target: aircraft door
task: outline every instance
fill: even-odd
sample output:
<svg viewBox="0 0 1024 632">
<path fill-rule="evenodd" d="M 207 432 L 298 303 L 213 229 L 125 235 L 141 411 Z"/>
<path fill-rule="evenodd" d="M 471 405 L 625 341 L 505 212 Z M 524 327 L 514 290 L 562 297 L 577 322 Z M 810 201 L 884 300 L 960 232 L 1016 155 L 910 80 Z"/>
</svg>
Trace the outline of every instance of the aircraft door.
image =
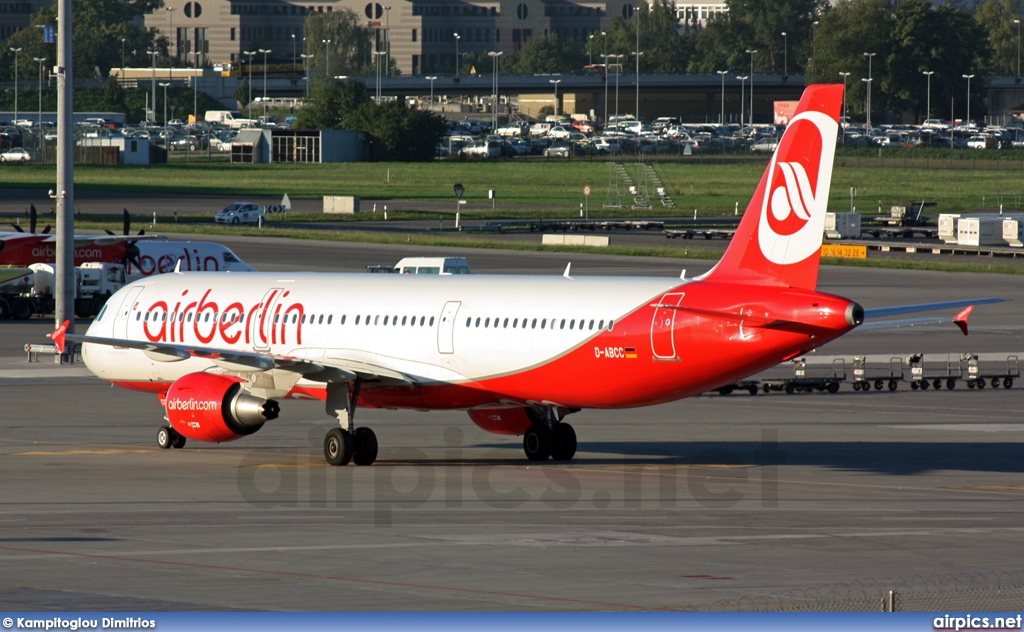
<svg viewBox="0 0 1024 632">
<path fill-rule="evenodd" d="M 128 338 L 128 328 L 130 320 L 130 315 L 137 302 L 138 297 L 145 287 L 140 286 L 129 290 L 122 301 L 115 314 L 113 325 L 113 332 L 116 337 L 124 338 Z"/>
<path fill-rule="evenodd" d="M 269 349 L 272 338 L 274 324 L 274 310 L 283 291 L 280 287 L 268 290 L 251 318 L 249 325 L 251 338 L 254 350 L 265 351 Z"/>
<path fill-rule="evenodd" d="M 442 354 L 454 354 L 454 333 L 456 317 L 458 311 L 461 305 L 460 301 L 450 301 L 445 304 L 439 319 L 437 334 L 437 338 L 438 352 Z"/>
<path fill-rule="evenodd" d="M 680 302 L 684 295 L 683 293 L 669 293 L 664 295 L 657 301 L 652 320 L 651 331 L 651 344 L 654 360 L 674 360 L 678 359 L 675 343 L 674 327 L 677 309 L 674 309 Z"/>
</svg>

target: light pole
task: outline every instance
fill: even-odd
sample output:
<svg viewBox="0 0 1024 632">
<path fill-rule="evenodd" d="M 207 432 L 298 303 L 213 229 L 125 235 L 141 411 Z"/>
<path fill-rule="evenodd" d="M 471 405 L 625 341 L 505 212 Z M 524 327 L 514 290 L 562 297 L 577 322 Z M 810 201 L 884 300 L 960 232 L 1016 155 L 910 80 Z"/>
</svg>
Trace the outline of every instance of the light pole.
<svg viewBox="0 0 1024 632">
<path fill-rule="evenodd" d="M 297 44 L 296 35 L 292 32 L 291 37 L 293 44 L 293 74 L 297 69 L 296 59 L 297 57 Z"/>
<path fill-rule="evenodd" d="M 458 77 L 459 75 L 459 41 L 461 38 L 458 32 L 454 33 L 455 47 L 455 76 Z"/>
<path fill-rule="evenodd" d="M 1021 19 L 1016 19 L 1012 22 L 1017 25 L 1018 32 L 1017 45 L 1017 73 L 1018 83 L 1021 76 Z"/>
<path fill-rule="evenodd" d="M 606 61 L 607 53 L 607 31 L 602 31 L 601 33 L 603 41 L 604 50 L 602 56 L 605 61 L 604 76 L 605 82 L 605 89 L 603 105 L 604 124 L 607 125 L 608 111 L 608 84 L 607 59 Z"/>
<path fill-rule="evenodd" d="M 434 82 L 437 78 L 437 76 L 426 76 L 425 79 L 430 81 L 430 96 L 431 110 L 433 110 L 434 98 Z"/>
<path fill-rule="evenodd" d="M 716 73 L 720 75 L 721 81 L 721 106 L 720 125 L 724 125 L 725 99 L 725 76 L 730 71 L 726 70 L 724 71 L 716 71 Z"/>
<path fill-rule="evenodd" d="M 170 82 L 162 82 L 159 84 L 163 89 L 164 102 L 163 106 L 164 112 L 163 126 L 164 130 L 164 145 L 169 151 L 170 147 L 167 125 L 167 88 L 170 84 Z M 155 103 L 154 108 L 155 110 Z"/>
<path fill-rule="evenodd" d="M 173 24 L 173 15 L 176 8 L 174 7 L 165 7 L 165 9 L 168 13 L 169 17 L 169 46 L 168 50 L 169 62 L 169 80 L 173 79 L 171 69 L 173 69 L 176 54 L 178 49 L 177 44 L 177 35 L 174 31 Z M 172 45 L 175 52 L 173 57 L 171 53 Z"/>
<path fill-rule="evenodd" d="M 155 71 L 156 65 L 156 57 L 159 52 L 159 48 L 154 47 L 152 50 L 147 50 L 146 52 L 151 55 L 152 61 L 152 77 L 151 84 L 152 88 L 151 99 L 151 105 L 152 119 L 155 123 L 156 117 L 155 118 L 156 97 L 156 84 L 157 84 Z"/>
<path fill-rule="evenodd" d="M 557 119 L 559 110 L 558 99 L 558 85 L 561 81 L 561 79 L 554 80 L 549 78 L 549 83 L 554 84 L 554 114 Z"/>
<path fill-rule="evenodd" d="M 864 52 L 863 56 L 867 57 L 869 62 L 869 68 L 868 77 L 866 80 L 862 79 L 867 85 L 866 117 L 866 123 L 870 131 L 871 126 L 871 99 L 872 77 L 872 59 L 877 53 L 871 52 L 873 53 Z"/>
<path fill-rule="evenodd" d="M 934 73 L 934 71 L 924 71 L 922 72 L 927 78 L 927 86 L 926 109 L 926 113 L 924 119 L 927 120 L 931 118 L 930 109 L 930 83 L 931 77 Z"/>
<path fill-rule="evenodd" d="M 588 63 L 591 67 L 593 64 L 593 50 L 592 52 L 594 33 L 591 33 L 588 37 Z"/>
<path fill-rule="evenodd" d="M 976 75 L 972 74 L 964 74 L 961 76 L 967 80 L 967 112 L 966 123 L 969 128 L 971 123 L 970 112 L 970 98 L 971 94 L 970 89 L 970 85 L 971 79 Z"/>
<path fill-rule="evenodd" d="M 125 73 L 125 50 L 126 38 L 121 38 L 122 50 L 122 58 L 121 71 L 119 79 L 123 82 Z"/>
<path fill-rule="evenodd" d="M 759 51 L 756 49 L 746 49 L 746 53 L 751 56 L 751 69 L 749 79 L 751 84 L 750 93 L 749 125 L 753 126 L 754 91 L 753 87 L 754 79 L 754 69 L 753 71 L 754 55 Z"/>
<path fill-rule="evenodd" d="M 321 41 L 324 45 L 324 51 L 326 62 L 326 74 L 328 79 L 332 78 L 331 77 L 330 66 L 330 57 L 331 59 L 330 47 L 332 40 L 330 39 L 325 39 Z"/>
<path fill-rule="evenodd" d="M 11 51 L 15 53 L 16 60 L 15 61 L 15 106 L 14 119 L 16 120 L 19 118 L 18 113 L 18 61 L 20 52 L 23 50 L 21 46 L 16 48 L 10 48 Z"/>
<path fill-rule="evenodd" d="M 844 91 L 843 114 L 844 120 L 847 116 L 846 95 L 847 82 L 847 78 L 852 74 L 849 72 L 839 72 L 838 74 L 843 77 L 844 87 Z"/>
<path fill-rule="evenodd" d="M 306 84 L 306 91 L 308 95 L 309 81 L 309 69 L 310 61 L 314 56 L 303 53 L 300 56 L 303 60 L 305 80 Z"/>
<path fill-rule="evenodd" d="M 384 6 L 385 14 L 385 50 L 386 56 L 384 60 L 385 65 L 384 68 L 384 76 L 388 76 L 389 72 L 388 71 L 390 64 L 390 26 L 389 26 L 391 6 Z"/>
<path fill-rule="evenodd" d="M 788 37 L 787 32 L 780 32 L 784 39 L 784 78 L 788 78 Z"/>
<path fill-rule="evenodd" d="M 636 38 L 636 47 L 634 53 L 636 57 L 636 96 L 635 115 L 638 125 L 640 121 L 639 100 L 639 72 L 640 56 L 643 54 L 640 50 L 640 23 L 640 5 L 634 6 L 634 11 Z"/>
<path fill-rule="evenodd" d="M 492 59 L 493 85 L 492 115 L 493 114 L 492 130 L 496 131 L 498 123 L 498 95 L 499 59 L 503 52 L 501 51 L 489 51 L 488 54 Z"/>
<path fill-rule="evenodd" d="M 248 117 L 251 121 L 252 115 L 252 59 L 256 52 L 254 51 L 243 51 L 243 54 L 248 56 Z"/>
<path fill-rule="evenodd" d="M 607 79 L 608 61 L 610 59 L 615 59 L 616 61 L 615 66 L 616 70 L 615 74 L 616 78 L 615 83 L 615 113 L 616 123 L 619 123 L 619 75 L 621 72 L 621 60 L 626 56 L 621 54 L 606 54 L 601 56 L 606 60 L 606 77 Z M 608 118 L 606 114 L 605 126 L 607 129 L 608 123 Z"/>
<path fill-rule="evenodd" d="M 266 119 L 267 113 L 267 107 L 266 103 L 267 97 L 267 54 L 273 51 L 269 49 L 259 49 L 258 52 L 263 54 L 263 113 L 264 119 Z"/>
<path fill-rule="evenodd" d="M 37 129 L 41 129 L 41 114 L 42 106 L 41 108 L 42 94 L 42 66 L 47 60 L 47 58 L 42 58 L 34 57 L 33 60 L 38 63 L 39 67 L 38 74 L 38 110 Z"/>
<path fill-rule="evenodd" d="M 745 92 L 745 81 L 750 77 L 746 76 L 737 76 L 736 79 L 741 81 L 741 95 L 740 104 L 741 108 L 739 122 L 742 130 L 743 124 L 743 120 L 745 100 L 744 96 Z"/>
<path fill-rule="evenodd" d="M 375 62 L 376 77 L 375 94 L 375 100 L 379 106 L 381 99 L 381 60 L 387 54 L 386 51 L 374 51 L 373 54 Z"/>
</svg>

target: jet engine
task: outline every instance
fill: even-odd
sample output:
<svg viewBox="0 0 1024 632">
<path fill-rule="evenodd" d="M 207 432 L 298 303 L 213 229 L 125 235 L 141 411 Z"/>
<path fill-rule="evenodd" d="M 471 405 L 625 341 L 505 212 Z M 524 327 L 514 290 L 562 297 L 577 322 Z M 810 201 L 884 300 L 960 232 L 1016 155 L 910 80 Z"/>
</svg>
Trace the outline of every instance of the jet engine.
<svg viewBox="0 0 1024 632">
<path fill-rule="evenodd" d="M 280 408 L 275 400 L 267 400 L 254 396 L 243 388 L 244 381 L 236 377 L 200 372 L 186 375 L 175 381 L 168 390 L 163 402 L 169 422 L 175 431 L 185 437 L 199 441 L 219 443 L 233 440 L 257 432 L 266 421 L 278 418 Z"/>
</svg>

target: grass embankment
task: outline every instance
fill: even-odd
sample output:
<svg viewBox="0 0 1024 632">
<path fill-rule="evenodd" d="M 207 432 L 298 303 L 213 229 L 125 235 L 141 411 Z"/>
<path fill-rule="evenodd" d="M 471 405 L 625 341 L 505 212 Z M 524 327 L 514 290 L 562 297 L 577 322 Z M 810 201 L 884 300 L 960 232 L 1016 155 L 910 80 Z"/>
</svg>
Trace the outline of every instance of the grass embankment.
<svg viewBox="0 0 1024 632">
<path fill-rule="evenodd" d="M 609 164 L 602 161 L 534 161 L 330 164 L 326 165 L 238 165 L 222 163 L 177 163 L 144 167 L 76 166 L 76 188 L 128 192 L 231 196 L 280 196 L 287 192 L 291 198 L 316 198 L 326 195 L 354 195 L 366 200 L 397 200 L 394 211 L 417 210 L 417 201 L 454 202 L 452 187 L 457 181 L 465 186 L 467 203 L 489 205 L 488 189 L 497 191 L 497 211 L 475 211 L 479 216 L 493 218 L 536 218 L 538 213 L 520 206 L 563 208 L 566 217 L 583 202 L 583 185 L 592 186 L 589 207 L 592 217 L 691 215 L 695 208 L 701 216 L 731 214 L 738 204 L 742 212 L 764 169 L 767 157 L 755 160 L 727 161 L 713 158 L 654 163 L 667 191 L 675 200 L 679 209 L 663 209 L 655 199 L 652 210 L 630 210 L 628 192 L 621 190 L 627 208 L 603 209 L 608 194 Z M 883 159 L 855 155 L 837 160 L 830 196 L 830 209 L 849 210 L 851 186 L 858 190 L 854 203 L 862 212 L 874 214 L 880 201 L 884 213 L 892 203 L 923 199 L 939 203 L 930 212 L 954 212 L 999 204 L 997 196 L 1024 194 L 1022 182 L 1003 169 L 973 168 L 970 159 L 955 162 L 960 168 L 938 168 L 944 162 L 936 157 L 933 166 L 914 166 L 894 154 Z M 0 187 L 53 188 L 53 165 L 8 165 L 0 169 Z M 1007 206 L 1016 205 L 1016 197 L 1002 199 Z"/>
</svg>

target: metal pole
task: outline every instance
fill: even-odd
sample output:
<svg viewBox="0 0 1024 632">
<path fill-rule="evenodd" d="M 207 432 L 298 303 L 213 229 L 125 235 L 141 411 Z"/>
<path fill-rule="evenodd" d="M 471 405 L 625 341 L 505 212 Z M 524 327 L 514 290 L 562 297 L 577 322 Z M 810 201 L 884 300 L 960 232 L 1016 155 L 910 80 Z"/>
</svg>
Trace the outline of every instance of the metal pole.
<svg viewBox="0 0 1024 632">
<path fill-rule="evenodd" d="M 46 62 L 46 58 L 33 58 L 38 64 L 38 110 L 37 129 L 39 130 L 40 144 L 40 149 L 42 149 L 41 117 L 42 85 L 42 64 Z"/>
<path fill-rule="evenodd" d="M 15 52 L 16 59 L 15 64 L 15 106 L 14 119 L 16 120 L 19 118 L 18 113 L 19 108 L 18 105 L 18 63 L 19 55 L 23 48 L 19 47 L 17 48 L 10 48 L 11 52 Z"/>
<path fill-rule="evenodd" d="M 1017 25 L 1018 29 L 1017 56 L 1017 74 L 1018 82 L 1021 75 L 1021 20 L 1016 18 L 1013 22 Z"/>
<path fill-rule="evenodd" d="M 971 120 L 970 115 L 970 85 L 971 79 L 976 75 L 972 74 L 968 75 L 964 73 L 963 78 L 967 79 L 967 106 L 966 110 L 967 114 L 965 121 L 968 127 L 970 127 Z"/>
<path fill-rule="evenodd" d="M 291 36 L 293 43 L 293 75 L 297 68 L 296 60 L 297 58 L 296 51 L 296 35 L 293 33 Z"/>
<path fill-rule="evenodd" d="M 788 37 L 787 32 L 782 32 L 781 34 L 784 38 L 784 77 L 788 77 Z"/>
<path fill-rule="evenodd" d="M 724 125 L 725 99 L 725 87 L 724 83 L 725 79 L 725 75 L 729 73 L 727 71 L 716 71 L 716 73 L 720 75 L 721 79 L 721 106 L 720 125 Z"/>
<path fill-rule="evenodd" d="M 252 66 L 252 59 L 255 53 L 254 51 L 243 51 L 243 54 L 248 56 L 248 105 L 247 103 L 248 111 L 248 117 L 251 121 L 252 115 L 252 72 L 251 74 Z"/>
<path fill-rule="evenodd" d="M 741 109 L 739 122 L 742 130 L 743 124 L 745 100 L 745 82 L 748 77 L 746 76 L 737 76 L 736 78 L 741 81 L 741 96 L 740 103 Z"/>
<path fill-rule="evenodd" d="M 259 52 L 263 54 L 263 105 L 263 113 L 264 119 L 266 119 L 267 113 L 267 62 L 267 54 L 273 51 L 269 49 L 259 49 Z"/>
<path fill-rule="evenodd" d="M 559 113 L 558 94 L 558 84 L 562 81 L 559 79 L 557 80 L 549 80 L 549 84 L 550 83 L 554 84 L 554 115 L 557 119 Z"/>
<path fill-rule="evenodd" d="M 74 272 L 74 224 L 73 119 L 73 93 L 72 0 L 58 0 L 58 43 L 56 72 L 58 97 L 57 187 L 56 195 L 57 243 L 56 258 L 55 327 L 69 320 L 68 333 L 74 333 L 74 301 L 75 295 Z"/>
<path fill-rule="evenodd" d="M 459 45 L 460 35 L 456 32 L 454 34 L 456 55 L 455 56 L 455 76 L 459 77 L 460 64 L 459 63 Z"/>
<path fill-rule="evenodd" d="M 640 91 L 639 80 L 639 72 L 640 56 L 643 54 L 640 50 L 640 5 L 634 7 L 636 42 L 636 47 L 634 53 L 636 56 L 636 95 L 635 114 L 637 122 L 640 123 L 639 98 Z"/>
<path fill-rule="evenodd" d="M 155 70 L 156 66 L 156 57 L 159 51 L 159 48 L 154 48 L 151 50 L 147 50 L 147 53 L 151 55 L 152 63 L 152 73 L 151 86 L 152 90 L 151 97 L 151 110 L 153 119 L 155 122 L 156 87 L 157 83 Z"/>
<path fill-rule="evenodd" d="M 198 83 L 199 61 L 199 57 L 198 40 L 196 48 L 194 52 L 194 67 L 193 80 L 194 94 L 193 115 L 195 124 L 199 123 L 198 110 Z"/>
<path fill-rule="evenodd" d="M 754 80 L 754 70 L 753 66 L 754 60 L 754 55 L 759 51 L 756 49 L 746 49 L 746 53 L 750 54 L 751 58 L 751 69 L 749 77 L 751 84 L 750 97 L 749 125 L 752 126 L 753 122 L 754 96 L 754 90 L 753 86 Z"/>
<path fill-rule="evenodd" d="M 173 12 L 177 9 L 174 7 L 165 7 L 169 15 L 169 44 L 168 48 L 169 66 L 169 73 L 168 78 L 169 80 L 173 79 L 172 71 L 178 50 L 177 45 L 177 35 L 174 31 L 173 24 Z M 171 52 L 173 46 L 174 56 Z"/>
<path fill-rule="evenodd" d="M 121 72 L 119 78 L 121 82 L 123 82 L 125 73 L 125 48 L 126 38 L 121 38 L 122 48 L 122 57 Z"/>
<path fill-rule="evenodd" d="M 934 71 L 923 71 L 923 73 L 927 78 L 927 86 L 926 109 L 926 113 L 924 119 L 927 120 L 931 118 L 930 111 L 930 81 L 931 77 L 934 73 Z"/>
<path fill-rule="evenodd" d="M 869 70 L 867 82 L 867 96 L 866 119 L 866 124 L 870 130 L 871 124 L 871 99 L 872 77 L 872 59 L 877 53 L 870 53 L 866 52 L 862 54 L 869 59 Z"/>
</svg>

